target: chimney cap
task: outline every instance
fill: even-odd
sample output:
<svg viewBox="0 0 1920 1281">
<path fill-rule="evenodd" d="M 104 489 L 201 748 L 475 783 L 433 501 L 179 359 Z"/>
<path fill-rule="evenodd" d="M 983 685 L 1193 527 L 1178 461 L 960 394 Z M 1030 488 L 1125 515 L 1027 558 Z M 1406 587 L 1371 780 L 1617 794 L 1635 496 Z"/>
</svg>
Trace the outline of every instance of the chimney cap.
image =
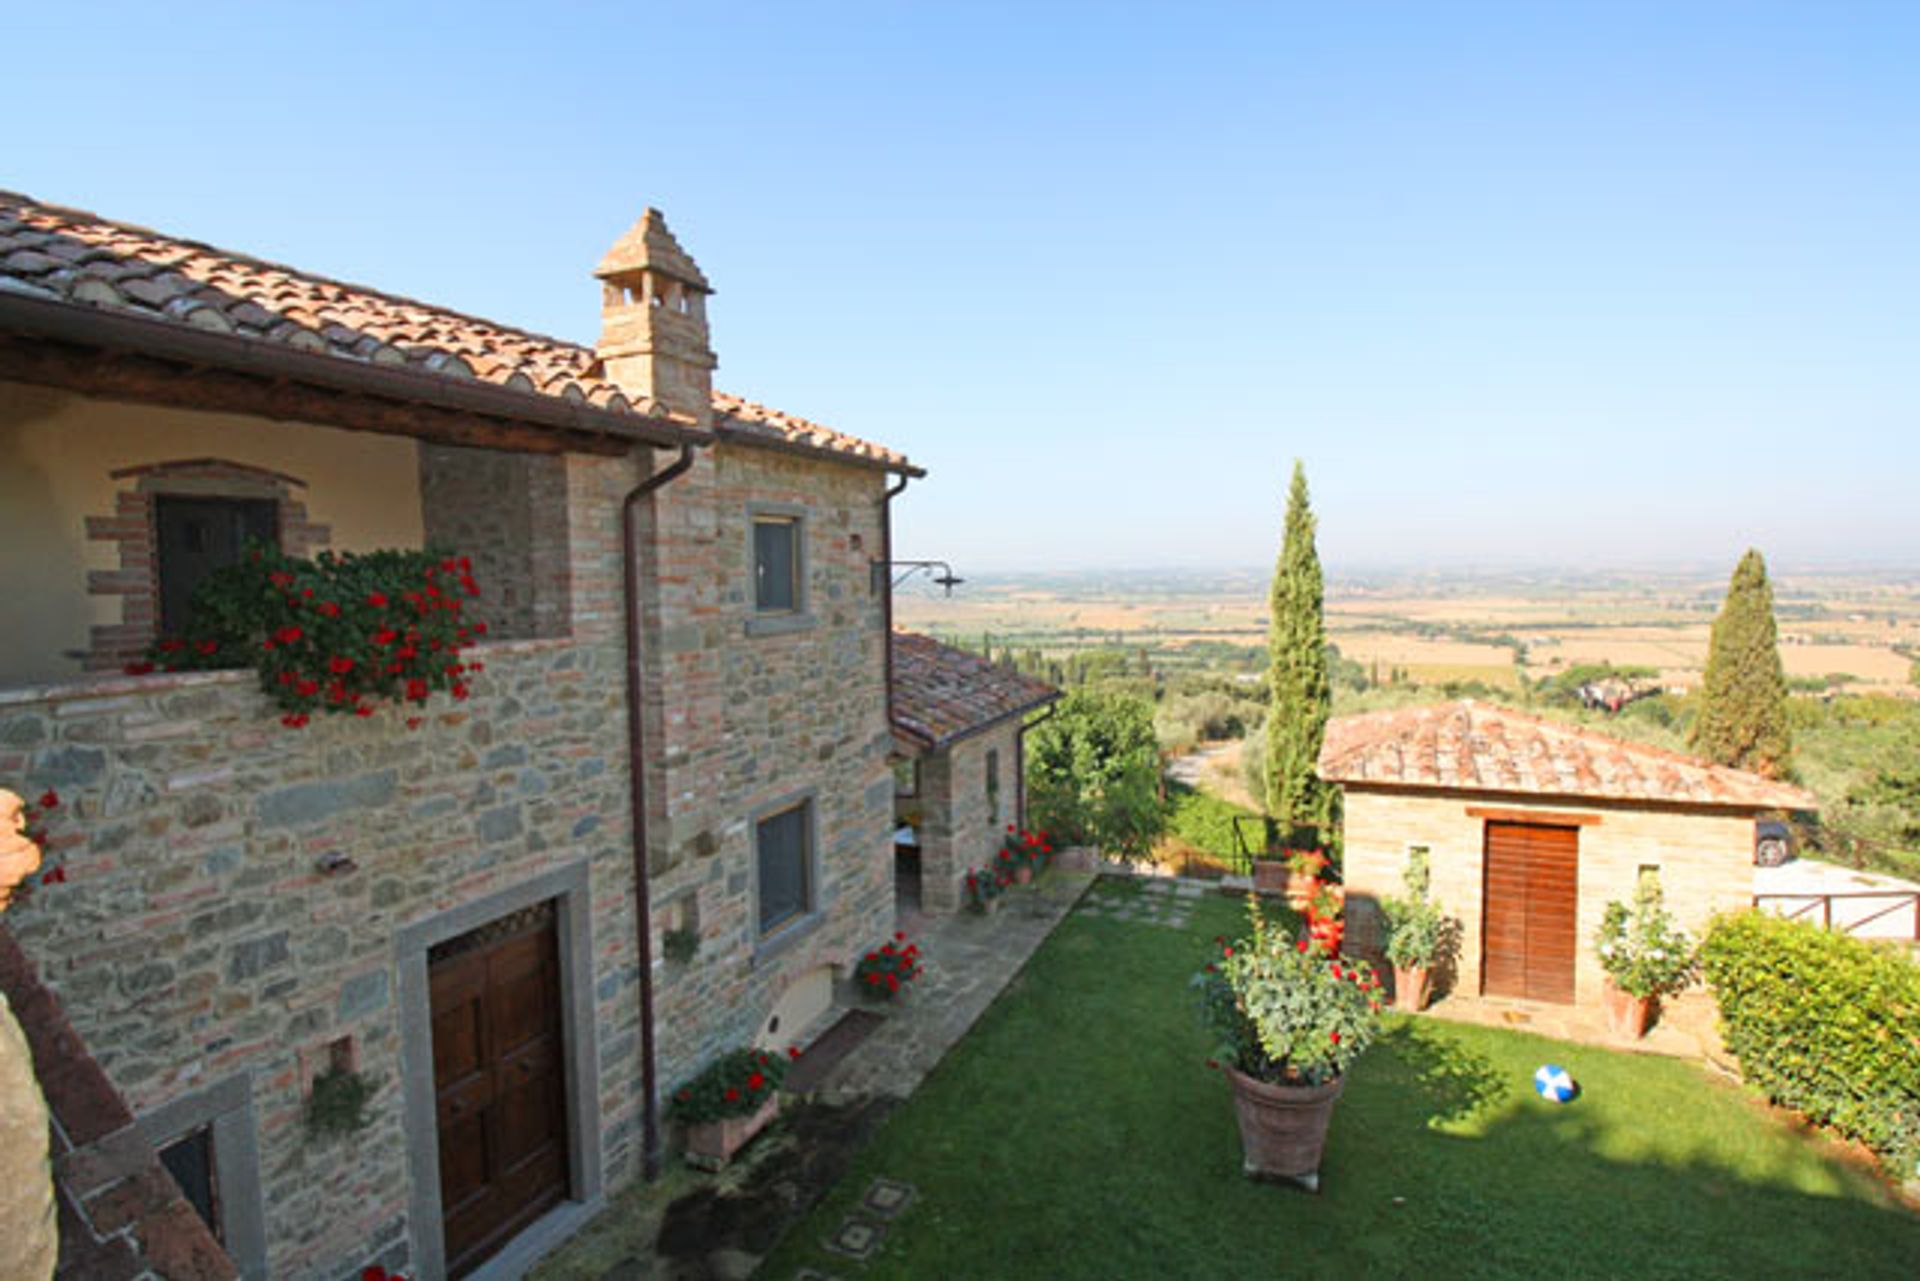
<svg viewBox="0 0 1920 1281">
<path fill-rule="evenodd" d="M 664 216 L 658 209 L 647 207 L 638 221 L 610 248 L 593 273 L 598 278 L 609 279 L 642 271 L 651 271 L 668 277 L 705 293 L 713 293 L 711 286 L 690 255 L 685 252 L 667 226 Z"/>
</svg>

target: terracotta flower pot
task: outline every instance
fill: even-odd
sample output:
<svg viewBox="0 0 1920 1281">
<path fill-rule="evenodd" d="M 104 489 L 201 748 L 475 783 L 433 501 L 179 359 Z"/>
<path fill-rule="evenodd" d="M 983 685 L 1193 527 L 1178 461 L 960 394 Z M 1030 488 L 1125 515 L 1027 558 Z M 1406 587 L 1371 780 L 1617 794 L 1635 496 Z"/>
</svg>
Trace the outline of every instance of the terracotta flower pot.
<svg viewBox="0 0 1920 1281">
<path fill-rule="evenodd" d="M 1615 1035 L 1631 1040 L 1641 1039 L 1646 1033 L 1658 1000 L 1655 996 L 1637 997 L 1625 992 L 1610 979 L 1604 983 L 1603 997 L 1610 1028 Z"/>
<path fill-rule="evenodd" d="M 1276 859 L 1255 859 L 1253 863 L 1254 887 L 1257 892 L 1267 894 L 1278 894 L 1286 892 L 1289 882 L 1290 874 L 1284 861 Z"/>
<path fill-rule="evenodd" d="M 1432 972 L 1431 967 L 1405 967 L 1395 966 L 1393 970 L 1394 978 L 1394 1003 L 1396 1008 L 1408 1012 L 1418 1012 L 1425 1008 L 1431 994 Z"/>
<path fill-rule="evenodd" d="M 1032 883 L 1034 875 L 1033 869 L 1028 865 L 1023 864 L 1015 869 L 1014 876 L 1016 884 L 1025 885 Z"/>
<path fill-rule="evenodd" d="M 689 1163 L 707 1169 L 718 1169 L 725 1166 L 733 1156 L 778 1115 L 780 1097 L 777 1090 L 772 1090 L 759 1108 L 752 1113 L 688 1126 L 686 1134 L 686 1155 Z"/>
<path fill-rule="evenodd" d="M 1250 1178 L 1271 1178 L 1289 1180 L 1310 1191 L 1318 1191 L 1319 1167 L 1334 1106 L 1344 1090 L 1343 1077 L 1321 1086 L 1265 1083 L 1229 1067 L 1224 1069 L 1231 1085 L 1243 1144 L 1243 1172 Z"/>
</svg>

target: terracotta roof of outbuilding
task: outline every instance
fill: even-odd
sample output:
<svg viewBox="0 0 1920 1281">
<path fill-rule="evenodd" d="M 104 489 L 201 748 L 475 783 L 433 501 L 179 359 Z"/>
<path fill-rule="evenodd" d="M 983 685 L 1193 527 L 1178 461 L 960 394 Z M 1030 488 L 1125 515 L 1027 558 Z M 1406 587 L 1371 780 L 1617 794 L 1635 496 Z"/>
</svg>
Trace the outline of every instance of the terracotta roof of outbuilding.
<svg viewBox="0 0 1920 1281">
<path fill-rule="evenodd" d="M 938 747 L 1056 700 L 1061 694 L 1052 686 L 923 635 L 896 630 L 891 637 L 893 665 L 892 716 L 895 726 L 914 737 Z"/>
<path fill-rule="evenodd" d="M 1318 763 L 1321 778 L 1333 782 L 1471 791 L 1683 803 L 1758 809 L 1814 809 L 1818 801 L 1801 788 L 1663 749 L 1616 739 L 1584 728 L 1470 700 L 1340 717 L 1330 721 Z"/>
<path fill-rule="evenodd" d="M 0 291 L 131 314 L 369 365 L 399 367 L 455 380 L 471 380 L 644 418 L 661 416 L 657 407 L 629 397 L 603 376 L 593 348 L 142 228 L 0 190 Z M 722 435 L 915 474 L 920 472 L 896 451 L 717 392 L 713 404 Z"/>
</svg>

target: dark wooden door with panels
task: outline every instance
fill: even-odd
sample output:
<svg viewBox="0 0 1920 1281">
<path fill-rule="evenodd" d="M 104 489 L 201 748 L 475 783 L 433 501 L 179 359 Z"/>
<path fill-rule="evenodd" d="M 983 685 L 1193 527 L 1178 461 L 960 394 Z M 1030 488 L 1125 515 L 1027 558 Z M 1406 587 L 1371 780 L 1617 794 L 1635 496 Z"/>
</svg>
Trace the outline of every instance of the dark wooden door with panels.
<svg viewBox="0 0 1920 1281">
<path fill-rule="evenodd" d="M 448 1274 L 456 1278 L 470 1272 L 569 1194 L 565 1066 L 555 904 L 551 899 L 434 947 L 429 954 L 433 1052 L 442 1208 Z"/>
</svg>

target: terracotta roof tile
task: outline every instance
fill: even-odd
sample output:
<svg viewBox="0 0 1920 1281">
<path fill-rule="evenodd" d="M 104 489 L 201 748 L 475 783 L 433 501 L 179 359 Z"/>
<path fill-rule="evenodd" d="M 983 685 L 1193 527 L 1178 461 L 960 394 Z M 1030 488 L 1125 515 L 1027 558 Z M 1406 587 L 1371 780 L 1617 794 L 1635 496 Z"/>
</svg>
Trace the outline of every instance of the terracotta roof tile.
<svg viewBox="0 0 1920 1281">
<path fill-rule="evenodd" d="M 923 635 L 897 630 L 892 635 L 893 672 L 891 713 L 896 726 L 911 735 L 940 745 L 1058 699 L 1058 689 Z"/>
<path fill-rule="evenodd" d="M 0 190 L 0 289 L 77 304 L 106 307 L 360 362 L 403 366 L 449 378 L 474 379 L 644 417 L 655 411 L 603 377 L 594 348 L 516 328 L 123 223 Z M 746 443 L 765 442 L 899 471 L 920 473 L 897 451 L 722 393 L 714 393 L 716 425 L 723 435 Z M 609 262 L 660 256 L 644 218 L 608 255 Z M 704 289 L 705 280 L 687 258 L 671 268 Z"/>
<path fill-rule="evenodd" d="M 1616 739 L 1585 728 L 1468 700 L 1342 717 L 1329 722 L 1318 773 L 1327 781 L 1526 794 L 1803 810 L 1818 808 L 1815 798 L 1798 787 L 1662 749 Z"/>
</svg>

